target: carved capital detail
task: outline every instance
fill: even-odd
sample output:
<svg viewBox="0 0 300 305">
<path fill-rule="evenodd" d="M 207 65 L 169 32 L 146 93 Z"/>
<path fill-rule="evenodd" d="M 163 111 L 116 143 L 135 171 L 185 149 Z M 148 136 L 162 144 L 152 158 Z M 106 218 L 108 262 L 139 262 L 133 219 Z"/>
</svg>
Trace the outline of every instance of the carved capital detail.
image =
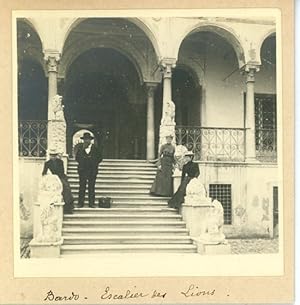
<svg viewBox="0 0 300 305">
<path fill-rule="evenodd" d="M 58 72 L 58 65 L 60 58 L 60 54 L 58 52 L 54 51 L 46 51 L 45 53 L 44 60 L 46 61 L 47 65 L 48 72 Z"/>
<path fill-rule="evenodd" d="M 245 64 L 243 71 L 244 74 L 246 74 L 246 83 L 251 82 L 255 82 L 255 73 L 260 71 L 258 70 L 260 70 L 258 65 L 250 63 L 246 65 Z"/>
<path fill-rule="evenodd" d="M 160 65 L 161 69 L 163 73 L 163 77 L 166 78 L 171 78 L 172 76 L 172 69 L 176 67 L 176 59 L 172 58 L 165 58 L 161 60 Z"/>
<path fill-rule="evenodd" d="M 155 90 L 157 86 L 157 83 L 155 83 L 147 82 L 146 84 L 147 90 L 147 94 L 148 98 L 153 98 L 154 96 Z"/>
</svg>

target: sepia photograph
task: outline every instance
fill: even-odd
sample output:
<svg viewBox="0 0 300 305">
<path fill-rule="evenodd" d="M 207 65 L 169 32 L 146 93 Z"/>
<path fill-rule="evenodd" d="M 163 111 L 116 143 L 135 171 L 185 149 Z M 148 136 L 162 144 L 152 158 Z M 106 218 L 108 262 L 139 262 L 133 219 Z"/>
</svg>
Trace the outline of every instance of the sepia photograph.
<svg viewBox="0 0 300 305">
<path fill-rule="evenodd" d="M 215 275 L 226 275 L 230 269 L 235 275 L 279 275 L 283 273 L 282 222 L 282 166 L 281 25 L 280 12 L 276 10 L 205 10 L 115 11 L 14 11 L 12 20 L 14 101 L 14 221 L 15 271 L 22 265 L 20 275 L 35 273 L 46 276 L 58 271 L 60 275 L 71 276 L 64 268 L 78 262 L 93 260 L 104 262 L 107 258 L 119 270 L 129 261 L 129 268 L 139 274 L 141 263 L 148 268 L 146 274 L 171 275 L 175 272 L 185 275 Z M 42 265 L 44 260 L 57 263 L 60 271 Z M 177 264 L 178 259 L 192 264 Z M 217 259 L 221 269 L 213 267 Z M 93 269 L 81 273 L 90 276 Z M 254 269 L 251 261 L 259 260 Z M 157 260 L 162 264 L 156 268 Z"/>
</svg>

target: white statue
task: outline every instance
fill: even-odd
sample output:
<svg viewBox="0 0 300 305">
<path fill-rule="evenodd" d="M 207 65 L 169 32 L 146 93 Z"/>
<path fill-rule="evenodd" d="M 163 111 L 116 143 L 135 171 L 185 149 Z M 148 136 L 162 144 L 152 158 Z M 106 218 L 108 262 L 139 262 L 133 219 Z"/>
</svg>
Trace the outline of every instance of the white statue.
<svg viewBox="0 0 300 305">
<path fill-rule="evenodd" d="M 58 95 L 56 95 L 52 98 L 51 103 L 51 107 L 53 114 L 53 119 L 56 120 L 65 120 L 64 115 L 63 108 L 65 107 L 62 104 L 62 96 Z"/>
<path fill-rule="evenodd" d="M 37 241 L 42 242 L 58 242 L 61 238 L 61 219 L 55 204 L 61 204 L 63 200 L 62 196 L 62 192 L 63 188 L 60 180 L 57 175 L 48 174 L 42 177 L 40 183 L 38 197 L 38 201 L 40 204 L 40 219 L 41 229 L 38 236 L 36 237 Z"/>
<path fill-rule="evenodd" d="M 175 168 L 181 171 L 183 167 L 183 166 L 186 162 L 185 153 L 189 150 L 183 145 L 177 145 L 175 149 L 174 158 L 176 163 Z"/>
<path fill-rule="evenodd" d="M 165 107 L 165 111 L 163 115 L 161 124 L 164 125 L 175 125 L 175 105 L 173 101 L 172 100 L 168 100 L 170 101 L 167 101 Z"/>
<path fill-rule="evenodd" d="M 201 182 L 199 177 L 197 178 L 193 178 L 189 183 L 187 186 L 186 191 L 186 195 L 188 196 L 192 195 L 196 195 L 200 198 L 206 198 L 206 191 L 204 186 Z"/>
<path fill-rule="evenodd" d="M 206 242 L 218 244 L 224 242 L 225 240 L 225 236 L 223 233 L 224 217 L 224 213 L 222 205 L 218 200 L 214 200 L 211 207 L 210 207 L 205 219 L 202 233 L 200 237 L 201 240 Z"/>
<path fill-rule="evenodd" d="M 49 110 L 48 133 L 47 132 L 48 140 L 48 147 L 52 146 L 53 147 L 57 148 L 57 149 L 61 154 L 65 154 L 66 152 L 66 121 L 65 121 L 63 108 L 64 108 L 62 104 L 62 97 L 58 95 L 55 95 L 51 100 L 51 105 Z"/>
</svg>

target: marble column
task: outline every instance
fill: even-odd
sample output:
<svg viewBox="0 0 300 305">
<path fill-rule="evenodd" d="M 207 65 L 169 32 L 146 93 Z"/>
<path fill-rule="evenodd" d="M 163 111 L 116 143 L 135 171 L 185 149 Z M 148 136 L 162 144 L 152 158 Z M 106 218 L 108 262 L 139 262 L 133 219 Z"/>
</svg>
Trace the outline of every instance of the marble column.
<svg viewBox="0 0 300 305">
<path fill-rule="evenodd" d="M 245 108 L 246 114 L 245 118 L 246 138 L 246 142 L 245 144 L 246 152 L 245 156 L 246 162 L 257 162 L 256 156 L 255 125 L 255 102 L 254 93 L 255 73 L 259 71 L 258 67 L 253 65 L 247 65 L 245 69 L 246 77 L 246 110 Z"/>
<path fill-rule="evenodd" d="M 163 96 L 162 115 L 160 128 L 160 132 L 159 147 L 165 143 L 165 139 L 166 135 L 173 135 L 173 144 L 176 145 L 175 130 L 175 105 L 172 99 L 172 69 L 175 68 L 175 64 L 176 60 L 174 59 L 169 58 L 161 60 L 161 66 L 163 74 Z"/>
<path fill-rule="evenodd" d="M 47 64 L 48 76 L 48 117 L 47 140 L 47 144 L 48 148 L 56 148 L 64 161 L 66 167 L 67 158 L 66 149 L 66 123 L 64 115 L 63 106 L 62 96 L 59 96 L 57 92 L 57 86 L 58 80 L 57 75 L 58 73 L 59 53 L 55 52 L 45 53 L 45 60 Z"/>
<path fill-rule="evenodd" d="M 47 64 L 48 78 L 48 120 L 52 112 L 50 100 L 57 94 L 57 82 L 58 66 L 59 60 L 60 58 L 59 53 L 54 53 L 52 54 L 46 54 L 44 58 Z"/>
<path fill-rule="evenodd" d="M 147 90 L 147 154 L 147 160 L 151 160 L 155 159 L 155 131 L 154 110 L 154 95 L 156 87 L 157 87 L 157 83 L 152 83 L 148 82 L 147 84 L 146 82 Z"/>
</svg>

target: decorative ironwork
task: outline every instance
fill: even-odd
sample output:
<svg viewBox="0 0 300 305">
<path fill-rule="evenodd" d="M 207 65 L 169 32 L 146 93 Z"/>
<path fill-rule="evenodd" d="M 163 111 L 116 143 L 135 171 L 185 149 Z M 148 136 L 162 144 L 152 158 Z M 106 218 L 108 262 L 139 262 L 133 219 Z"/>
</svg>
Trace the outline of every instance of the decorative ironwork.
<svg viewBox="0 0 300 305">
<path fill-rule="evenodd" d="M 276 141 L 277 133 L 276 105 L 276 95 L 272 94 L 255 94 L 255 125 L 256 133 L 255 131 L 256 143 L 256 156 L 258 160 L 265 162 L 276 162 L 277 158 L 277 139 Z"/>
<path fill-rule="evenodd" d="M 215 128 L 203 127 L 181 126 L 176 126 L 176 143 L 179 145 L 185 145 L 188 149 L 193 151 L 195 155 L 195 160 L 208 161 L 245 161 L 245 129 L 241 128 Z"/>
<path fill-rule="evenodd" d="M 25 121 L 19 121 L 19 156 L 34 157 L 42 157 L 46 156 L 47 144 L 47 121 L 40 121 L 29 120 Z"/>
<path fill-rule="evenodd" d="M 273 162 L 277 160 L 277 133 L 276 129 L 256 129 L 256 155 L 257 159 L 262 161 L 269 162 Z"/>
</svg>

